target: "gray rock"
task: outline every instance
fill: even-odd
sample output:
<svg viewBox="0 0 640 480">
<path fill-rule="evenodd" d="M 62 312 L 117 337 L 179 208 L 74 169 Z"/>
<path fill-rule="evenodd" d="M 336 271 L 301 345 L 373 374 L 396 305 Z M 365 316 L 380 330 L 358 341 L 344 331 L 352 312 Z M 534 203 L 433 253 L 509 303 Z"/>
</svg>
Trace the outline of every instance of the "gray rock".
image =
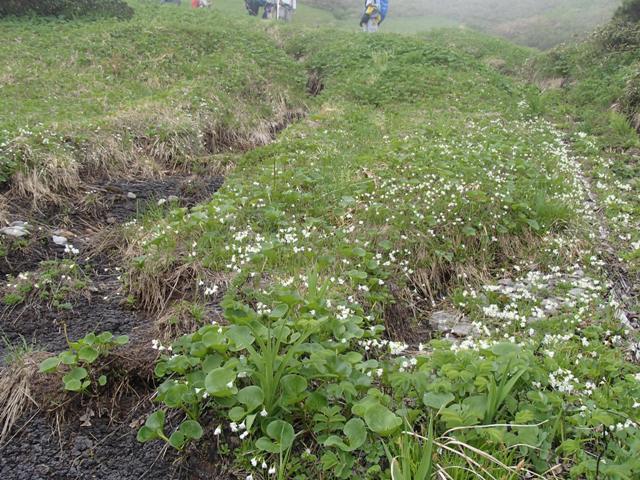
<svg viewBox="0 0 640 480">
<path fill-rule="evenodd" d="M 23 221 L 14 221 L 9 224 L 10 227 L 21 227 L 26 228 L 28 227 L 28 223 Z"/>
<path fill-rule="evenodd" d="M 429 320 L 431 327 L 435 330 L 444 333 L 451 333 L 456 336 L 463 337 L 469 336 L 476 329 L 473 325 L 467 321 L 465 317 L 460 313 L 445 311 L 437 311 L 432 314 Z"/>
<path fill-rule="evenodd" d="M 0 229 L 0 233 L 10 237 L 16 238 L 20 238 L 28 236 L 29 232 L 25 226 L 11 226 Z"/>
<path fill-rule="evenodd" d="M 572 288 L 568 293 L 569 296 L 577 299 L 580 298 L 584 297 L 585 293 L 585 290 L 581 288 Z"/>
<path fill-rule="evenodd" d="M 133 200 L 137 198 L 137 196 L 136 194 L 132 192 L 128 192 L 127 194 L 127 198 Z"/>
<path fill-rule="evenodd" d="M 53 235 L 52 238 L 53 243 L 59 246 L 66 246 L 68 242 L 67 238 L 63 236 Z"/>
</svg>

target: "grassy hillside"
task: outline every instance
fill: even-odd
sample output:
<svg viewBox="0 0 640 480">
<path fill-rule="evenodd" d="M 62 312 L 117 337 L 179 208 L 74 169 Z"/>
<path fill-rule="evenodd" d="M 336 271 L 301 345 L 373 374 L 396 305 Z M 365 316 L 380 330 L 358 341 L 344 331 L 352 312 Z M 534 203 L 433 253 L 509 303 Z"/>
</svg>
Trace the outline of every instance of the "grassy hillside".
<svg viewBox="0 0 640 480">
<path fill-rule="evenodd" d="M 225 173 L 223 188 L 193 205 L 161 197 L 118 226 L 106 221 L 91 250 L 59 249 L 57 259 L 16 268 L 11 256 L 42 247 L 34 237 L 1 239 L 0 255 L 10 267 L 2 289 L 1 329 L 12 341 L 0 377 L 0 441 L 10 437 L 8 454 L 0 454 L 0 472 L 16 473 L 46 463 L 26 439 L 34 426 L 14 423 L 33 397 L 45 411 L 65 412 L 74 445 L 101 416 L 87 413 L 145 408 L 104 430 L 89 455 L 99 459 L 102 438 L 138 436 L 137 448 L 122 442 L 127 453 L 168 445 L 170 463 L 184 466 L 182 478 L 301 479 L 433 479 L 519 478 L 632 479 L 640 475 L 639 456 L 637 334 L 622 316 L 602 239 L 593 231 L 605 224 L 582 171 L 599 156 L 589 134 L 567 136 L 544 116 L 552 102 L 506 73 L 519 69 L 530 51 L 473 32 L 440 30 L 419 36 L 384 34 L 372 36 L 323 27 L 273 24 L 245 16 L 240 5 L 204 11 L 132 0 L 137 16 L 130 22 L 0 21 L 0 61 L 6 64 L 0 102 L 9 107 L 0 119 L 4 188 L 2 218 L 18 220 L 14 206 L 36 199 L 42 209 L 32 212 L 49 239 L 62 226 L 42 224 L 42 213 L 55 204 L 69 210 L 90 189 L 98 190 L 105 177 L 146 183 L 188 172 L 202 177 Z M 132 338 L 80 334 L 71 318 L 101 304 L 104 275 L 104 253 L 115 259 L 109 327 Z M 21 348 L 19 330 L 37 305 L 69 320 L 58 333 L 43 321 Z M 73 475 L 98 476 L 95 464 L 124 465 L 120 478 L 138 478 L 137 469 L 117 459 L 73 464 Z M 87 230 L 85 218 L 64 228 Z M 158 453 L 142 457 L 157 469 Z M 167 470 L 158 478 L 178 478 Z M 124 392 L 133 391 L 130 408 Z"/>
<path fill-rule="evenodd" d="M 620 2 L 616 0 L 574 0 L 559 2 L 551 0 L 540 1 L 536 0 L 519 1 L 495 0 L 459 0 L 444 2 L 429 0 L 396 0 L 391 3 L 391 11 L 387 27 L 391 31 L 401 31 L 412 32 L 429 29 L 435 26 L 465 25 L 507 38 L 521 44 L 544 49 L 572 39 L 576 36 L 584 36 L 597 26 L 607 22 Z M 307 0 L 310 4 L 334 12 L 338 18 L 355 18 L 361 13 L 358 9 L 359 4 L 343 0 Z"/>
</svg>

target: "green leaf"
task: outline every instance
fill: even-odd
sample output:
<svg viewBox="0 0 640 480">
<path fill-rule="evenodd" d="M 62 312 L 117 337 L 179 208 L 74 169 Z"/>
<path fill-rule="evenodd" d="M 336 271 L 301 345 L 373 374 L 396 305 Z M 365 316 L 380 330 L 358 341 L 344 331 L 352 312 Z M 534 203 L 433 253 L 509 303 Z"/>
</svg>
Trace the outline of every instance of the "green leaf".
<svg viewBox="0 0 640 480">
<path fill-rule="evenodd" d="M 521 348 L 517 345 L 513 343 L 507 342 L 503 342 L 494 345 L 491 349 L 492 353 L 498 356 L 506 356 L 512 354 L 516 354 L 520 352 Z"/>
<path fill-rule="evenodd" d="M 439 394 L 437 393 L 429 392 L 424 394 L 423 399 L 423 403 L 427 406 L 439 410 L 455 400 L 455 396 L 450 393 L 443 393 Z"/>
<path fill-rule="evenodd" d="M 103 332 L 97 336 L 97 342 L 103 344 L 107 343 L 112 340 L 113 336 L 114 335 L 110 332 Z"/>
<path fill-rule="evenodd" d="M 84 346 L 79 350 L 78 355 L 79 359 L 88 363 L 92 363 L 98 358 L 99 354 L 98 350 L 90 346 Z"/>
<path fill-rule="evenodd" d="M 82 367 L 73 367 L 63 378 L 79 380 L 82 380 L 88 376 L 88 373 L 86 369 Z"/>
<path fill-rule="evenodd" d="M 353 418 L 344 425 L 343 432 L 348 440 L 348 444 L 344 442 L 338 437 L 334 435 L 329 437 L 324 444 L 326 447 L 335 446 L 342 450 L 342 451 L 349 452 L 355 451 L 363 445 L 366 439 L 367 434 L 364 421 L 358 418 Z"/>
<path fill-rule="evenodd" d="M 177 431 L 176 431 L 170 436 L 169 440 L 169 444 L 173 447 L 178 450 L 181 450 L 184 446 L 186 442 L 187 439 L 185 435 L 179 430 Z"/>
<path fill-rule="evenodd" d="M 129 341 L 129 337 L 125 335 L 122 335 L 115 338 L 114 343 L 121 346 L 127 344 Z"/>
<path fill-rule="evenodd" d="M 290 374 L 282 377 L 281 382 L 285 394 L 290 395 L 298 395 L 306 390 L 308 384 L 306 379 L 300 375 Z"/>
<path fill-rule="evenodd" d="M 69 391 L 72 391 L 77 392 L 81 390 L 82 390 L 82 383 L 80 380 L 76 379 L 64 379 L 63 377 L 64 388 Z"/>
<path fill-rule="evenodd" d="M 262 405 L 264 401 L 264 396 L 263 392 L 261 388 L 257 386 L 248 386 L 239 391 L 237 397 L 238 401 L 247 407 L 247 411 L 252 411 Z"/>
<path fill-rule="evenodd" d="M 39 367 L 39 373 L 50 373 L 56 371 L 61 362 L 60 358 L 56 356 L 57 357 L 52 357 L 48 358 L 41 363 Z"/>
<path fill-rule="evenodd" d="M 101 387 L 102 386 L 106 385 L 107 381 L 107 377 L 105 375 L 101 375 L 98 379 L 98 383 Z"/>
<path fill-rule="evenodd" d="M 236 387 L 232 385 L 236 378 L 236 372 L 232 369 L 228 367 L 221 367 L 213 370 L 206 375 L 205 382 L 205 388 L 209 394 L 215 397 L 228 397 L 234 395 L 237 391 Z"/>
<path fill-rule="evenodd" d="M 197 440 L 201 438 L 203 434 L 203 430 L 201 426 L 197 421 L 193 420 L 186 420 L 180 425 L 179 430 L 183 433 L 186 438 Z"/>
<path fill-rule="evenodd" d="M 236 406 L 236 407 L 231 408 L 228 413 L 229 419 L 235 422 L 240 422 L 245 416 L 247 412 L 244 408 L 240 406 Z"/>
<path fill-rule="evenodd" d="M 288 450 L 293 444 L 295 436 L 295 432 L 291 424 L 282 420 L 273 420 L 267 427 L 266 432 L 269 437 L 276 442 L 271 442 L 271 445 L 264 441 L 260 442 L 265 437 L 261 437 L 256 443 L 257 447 L 259 441 L 262 446 L 258 447 L 274 453 L 279 453 Z M 267 449 L 277 447 L 276 451 Z M 269 447 L 264 449 L 263 446 Z"/>
<path fill-rule="evenodd" d="M 137 434 L 137 441 L 143 443 L 154 440 L 160 438 L 156 431 L 146 426 L 140 428 Z"/>
<path fill-rule="evenodd" d="M 66 365 L 71 365 L 75 364 L 77 360 L 76 355 L 72 352 L 67 350 L 59 354 L 59 358 L 61 362 L 62 363 Z"/>
<path fill-rule="evenodd" d="M 239 351 L 244 349 L 251 345 L 255 340 L 253 336 L 250 328 L 246 326 L 237 325 L 233 325 L 226 331 L 226 336 L 235 346 L 229 350 L 235 351 Z"/>
<path fill-rule="evenodd" d="M 146 421 L 145 424 L 146 427 L 156 432 L 162 432 L 164 428 L 165 420 L 165 412 L 162 410 L 158 410 L 149 416 Z"/>
<path fill-rule="evenodd" d="M 370 430 L 383 436 L 388 436 L 394 433 L 402 424 L 402 419 L 396 415 L 387 408 L 380 404 L 377 404 L 367 409 L 364 416 L 365 421 Z"/>
<path fill-rule="evenodd" d="M 289 310 L 289 306 L 283 303 L 278 305 L 270 312 L 269 317 L 273 319 L 277 319 L 284 318 L 288 312 Z"/>
</svg>

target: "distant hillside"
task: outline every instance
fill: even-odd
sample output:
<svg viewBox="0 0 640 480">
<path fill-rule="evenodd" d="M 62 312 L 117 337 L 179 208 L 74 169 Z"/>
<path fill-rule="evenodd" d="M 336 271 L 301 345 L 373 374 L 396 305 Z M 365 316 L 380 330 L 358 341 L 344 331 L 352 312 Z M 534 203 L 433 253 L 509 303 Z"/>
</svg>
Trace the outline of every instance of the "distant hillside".
<svg viewBox="0 0 640 480">
<path fill-rule="evenodd" d="M 425 17 L 425 23 L 433 24 L 428 17 L 444 19 L 473 27 L 508 38 L 519 43 L 540 48 L 548 48 L 589 32 L 598 25 L 606 22 L 620 3 L 619 0 L 525 0 L 514 2 L 510 0 L 452 0 L 445 2 L 434 0 L 391 0 L 391 12 L 390 22 L 399 17 L 413 17 Z M 305 3 L 330 10 L 338 17 L 358 16 L 361 2 L 354 0 L 305 0 Z"/>
</svg>

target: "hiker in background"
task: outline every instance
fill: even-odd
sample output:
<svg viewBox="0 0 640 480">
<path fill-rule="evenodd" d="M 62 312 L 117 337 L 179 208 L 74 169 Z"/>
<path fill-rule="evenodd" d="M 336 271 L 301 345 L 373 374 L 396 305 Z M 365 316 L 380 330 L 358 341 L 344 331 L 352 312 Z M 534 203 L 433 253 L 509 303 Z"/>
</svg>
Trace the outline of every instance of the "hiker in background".
<svg viewBox="0 0 640 480">
<path fill-rule="evenodd" d="M 293 14 L 297 7 L 297 0 L 279 0 L 280 4 L 278 10 L 278 19 L 287 22 L 292 22 Z"/>
<path fill-rule="evenodd" d="M 380 0 L 365 0 L 365 9 L 360 21 L 360 25 L 363 29 L 363 31 L 370 33 L 374 33 L 378 31 L 379 25 L 383 19 L 380 10 Z"/>
<path fill-rule="evenodd" d="M 192 0 L 192 8 L 206 8 L 210 6 L 209 0 Z"/>
<path fill-rule="evenodd" d="M 278 1 L 276 0 L 267 0 L 265 6 L 264 4 L 264 8 L 263 19 L 273 19 L 276 11 L 276 5 L 275 1 Z"/>
<path fill-rule="evenodd" d="M 264 7 L 266 5 L 266 1 L 264 0 L 245 0 L 245 6 L 249 15 L 254 16 L 258 16 L 260 7 Z"/>
</svg>

